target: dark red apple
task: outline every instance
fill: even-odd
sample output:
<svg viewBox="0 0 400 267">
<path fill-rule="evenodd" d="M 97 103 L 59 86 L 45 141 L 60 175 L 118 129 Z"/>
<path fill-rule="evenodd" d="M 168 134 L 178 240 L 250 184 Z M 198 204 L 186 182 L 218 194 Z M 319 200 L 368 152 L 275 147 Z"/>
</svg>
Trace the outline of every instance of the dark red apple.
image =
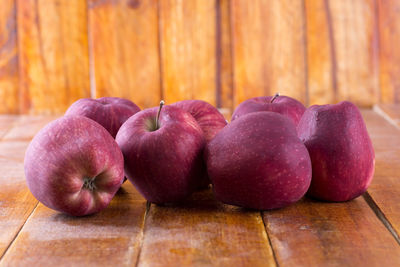
<svg viewBox="0 0 400 267">
<path fill-rule="evenodd" d="M 204 148 L 205 141 L 202 130 L 193 117 L 187 112 L 174 106 L 165 106 L 161 112 L 162 103 L 159 108 L 146 109 L 137 113 L 126 121 L 121 127 L 117 135 L 116 140 L 122 151 L 125 161 L 125 173 L 128 178 L 148 201 L 160 204 L 171 203 L 181 201 L 192 193 L 198 186 L 204 174 L 204 167 L 202 159 L 202 152 Z"/>
<path fill-rule="evenodd" d="M 178 107 L 190 113 L 194 117 L 201 128 L 204 134 L 205 139 L 207 143 L 223 128 L 227 125 L 227 122 L 222 114 L 212 105 L 204 101 L 200 100 L 183 100 L 170 105 Z M 199 189 L 204 189 L 208 187 L 211 182 L 205 170 L 204 176 L 199 186 Z M 204 164 L 204 168 L 206 168 L 205 163 Z"/>
<path fill-rule="evenodd" d="M 126 99 L 115 97 L 103 97 L 96 99 L 86 98 L 80 99 L 75 102 L 70 106 L 66 112 L 66 115 L 81 115 L 89 118 L 97 122 L 109 131 L 110 134 L 115 138 L 116 135 L 121 125 L 130 117 L 141 110 L 137 105 L 130 101 Z"/>
<path fill-rule="evenodd" d="M 170 105 L 178 107 L 190 113 L 194 117 L 201 128 L 205 137 L 207 143 L 223 128 L 227 125 L 227 122 L 222 114 L 212 105 L 204 101 L 200 100 L 183 100 Z"/>
<path fill-rule="evenodd" d="M 308 195 L 318 199 L 329 201 L 346 201 L 358 197 L 366 191 L 373 177 L 375 159 L 373 147 L 364 122 L 362 117 L 357 107 L 348 101 L 346 101 L 333 105 L 310 106 L 304 114 L 298 126 L 298 130 L 299 138 L 303 141 L 307 148 L 311 158 L 313 171 L 312 176 L 312 180 Z"/>
<path fill-rule="evenodd" d="M 33 139 L 26 152 L 24 166 L 27 184 L 33 195 L 46 206 L 55 210 L 76 216 L 81 216 L 99 212 L 107 206 L 121 185 L 124 175 L 122 153 L 112 136 L 97 122 L 82 116 L 64 116 L 52 122 L 43 128 Z"/>
<path fill-rule="evenodd" d="M 268 96 L 256 97 L 246 100 L 240 104 L 235 110 L 232 116 L 232 121 L 246 114 L 254 112 L 265 111 L 269 111 L 278 113 L 283 115 L 287 117 L 293 121 L 296 127 L 306 109 L 304 105 L 300 102 L 293 98 L 277 94 L 274 96 Z"/>
<path fill-rule="evenodd" d="M 212 181 L 216 197 L 222 202 L 247 208 L 262 210 L 281 208 L 297 201 L 306 193 L 311 181 L 311 162 L 306 148 L 297 136 L 294 124 L 285 116 L 272 112 L 255 112 L 240 117 L 229 124 L 217 134 L 206 147 L 205 153 L 208 174 Z"/>
</svg>

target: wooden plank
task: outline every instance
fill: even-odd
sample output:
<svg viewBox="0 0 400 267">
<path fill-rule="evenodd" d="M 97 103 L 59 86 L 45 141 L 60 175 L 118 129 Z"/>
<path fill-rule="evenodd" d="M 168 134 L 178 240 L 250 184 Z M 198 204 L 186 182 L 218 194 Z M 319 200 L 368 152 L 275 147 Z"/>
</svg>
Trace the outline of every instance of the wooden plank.
<svg viewBox="0 0 400 267">
<path fill-rule="evenodd" d="M 189 1 L 171 0 L 159 1 L 159 5 L 161 60 L 162 79 L 163 95 L 166 103 L 170 103 L 181 100 L 188 99 L 197 99 L 204 100 L 214 105 L 216 104 L 216 73 L 217 69 L 216 62 L 216 0 L 195 0 Z"/>
<path fill-rule="evenodd" d="M 306 198 L 296 204 L 283 209 L 264 213 L 264 218 L 277 261 L 280 266 L 398 266 L 400 262 L 400 248 L 397 242 L 375 215 L 363 198 L 360 197 L 352 201 L 344 203 L 330 203 L 314 201 Z"/>
<path fill-rule="evenodd" d="M 3 158 L 0 158 L 0 165 L 2 172 L 0 180 L 0 227 L 2 229 L 0 232 L 0 258 L 4 254 L 8 247 L 19 231 L 34 208 L 37 204 L 37 200 L 32 195 L 26 185 L 25 180 L 23 164 L 23 158 L 18 161 L 11 160 Z"/>
<path fill-rule="evenodd" d="M 89 28 L 91 59 L 91 69 L 93 93 L 93 97 L 113 96 L 126 98 L 132 100 L 142 108 L 146 108 L 158 105 L 161 97 L 160 80 L 160 70 L 158 40 L 158 7 L 157 0 L 142 1 L 134 0 L 89 0 Z"/>
<path fill-rule="evenodd" d="M 15 0 L 3 0 L 0 5 L 0 79 L 0 114 L 5 113 L 18 113 L 18 59 L 17 46 L 16 11 Z"/>
<path fill-rule="evenodd" d="M 231 15 L 230 10 L 231 0 L 218 0 L 217 3 L 217 65 L 218 70 L 217 71 L 218 92 L 217 99 L 217 107 L 226 109 L 228 112 L 232 113 L 234 108 L 233 103 L 233 72 L 232 49 L 231 26 Z"/>
<path fill-rule="evenodd" d="M 35 134 L 47 124 L 53 120 L 54 120 L 59 116 L 39 115 L 34 116 L 30 115 L 23 115 L 18 117 L 14 124 L 13 128 L 4 135 L 3 140 L 8 141 L 29 141 L 33 138 Z"/>
<path fill-rule="evenodd" d="M 377 69 L 378 63 L 378 37 L 377 33 L 375 7 L 374 0 L 356 0 L 352 1 L 342 0 L 328 0 L 328 11 L 330 15 L 331 21 L 333 45 L 336 59 L 335 69 L 337 85 L 337 102 L 345 99 L 349 100 L 360 106 L 367 106 L 369 107 L 378 102 L 378 73 Z"/>
<path fill-rule="evenodd" d="M 400 150 L 400 130 L 388 122 L 376 113 L 372 111 L 363 111 L 363 115 L 366 121 L 368 131 L 371 137 L 374 146 L 376 158 L 375 167 L 375 173 L 374 178 L 368 190 L 369 195 L 378 207 L 378 212 L 384 213 L 384 220 L 388 220 L 390 226 L 399 237 L 400 233 Z"/>
<path fill-rule="evenodd" d="M 400 104 L 379 104 L 374 106 L 374 111 L 375 111 L 386 119 L 391 123 L 396 126 L 400 128 Z"/>
<path fill-rule="evenodd" d="M 8 141 L 0 141 L 0 159 L 4 159 L 11 160 L 11 161 L 23 163 L 25 154 L 25 150 L 26 150 L 29 143 L 29 141 L 25 140 L 20 141 L 16 140 L 10 140 Z"/>
<path fill-rule="evenodd" d="M 400 43 L 400 1 L 394 0 L 377 0 L 378 5 L 379 33 L 379 46 L 380 50 L 379 54 L 380 66 L 379 71 L 381 93 L 381 103 L 400 103 L 400 79 L 399 75 L 400 71 L 400 53 L 398 44 Z"/>
<path fill-rule="evenodd" d="M 13 127 L 15 122 L 18 118 L 17 115 L 0 115 L 0 139 Z"/>
<path fill-rule="evenodd" d="M 19 120 L 14 121 L 14 127 L 4 136 L 0 142 L 0 167 L 1 171 L 0 178 L 0 227 L 3 231 L 0 231 L 0 259 L 9 245 L 15 237 L 38 202 L 31 194 L 26 185 L 25 180 L 23 162 L 25 151 L 29 143 L 28 136 L 33 136 L 42 126 L 48 122 L 48 118 L 44 117 L 36 118 L 35 124 L 28 124 L 28 116 L 24 116 L 24 118 Z M 25 141 L 6 141 L 11 140 L 13 135 L 23 132 L 25 135 Z M 9 127 L 9 125 L 0 123 L 0 128 Z M 4 116 L 1 116 L 0 121 L 3 121 Z"/>
<path fill-rule="evenodd" d="M 328 1 L 312 0 L 305 0 L 305 4 L 307 45 L 307 62 L 308 68 L 307 72 L 308 76 L 309 100 L 310 105 L 318 104 L 319 105 L 330 103 L 335 103 L 336 85 L 336 74 L 334 71 L 336 68 L 336 60 L 334 47 L 332 44 L 332 24 L 331 24 Z"/>
<path fill-rule="evenodd" d="M 146 222 L 142 249 L 139 259 L 138 266 L 276 266 L 272 253 L 259 212 L 245 210 L 217 202 L 213 196 L 211 190 L 206 190 L 195 194 L 181 205 L 177 206 L 161 206 L 151 205 Z"/>
<path fill-rule="evenodd" d="M 74 0 L 61 0 L 57 1 L 47 0 L 17 0 L 18 43 L 19 47 L 20 91 L 21 98 L 20 107 L 21 112 L 28 113 L 63 113 L 71 103 L 80 98 L 90 96 L 89 64 L 88 55 L 86 1 Z"/>
<path fill-rule="evenodd" d="M 234 100 L 235 106 L 247 98 L 264 95 L 271 95 L 276 92 L 293 97 L 304 103 L 307 102 L 305 46 L 304 12 L 303 1 L 299 0 L 258 0 L 252 1 L 234 0 L 231 5 L 233 50 L 234 64 Z"/>
<path fill-rule="evenodd" d="M 125 183 L 122 190 L 120 190 L 106 209 L 95 215 L 77 218 L 65 215 L 51 210 L 40 204 L 36 208 L 1 261 L 0 265 L 9 266 L 27 266 L 31 265 L 40 266 L 108 266 L 112 265 L 123 266 L 135 266 L 141 242 L 144 217 L 146 209 L 146 203 L 130 183 Z"/>
</svg>

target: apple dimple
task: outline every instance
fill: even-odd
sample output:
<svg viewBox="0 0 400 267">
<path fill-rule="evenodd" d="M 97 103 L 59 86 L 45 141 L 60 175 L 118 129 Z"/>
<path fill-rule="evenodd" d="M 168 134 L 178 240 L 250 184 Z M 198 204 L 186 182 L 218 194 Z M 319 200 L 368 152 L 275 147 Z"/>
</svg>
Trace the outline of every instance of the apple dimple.
<svg viewBox="0 0 400 267">
<path fill-rule="evenodd" d="M 96 177 L 91 178 L 89 177 L 85 177 L 83 180 L 83 182 L 82 189 L 86 189 L 90 191 L 94 191 L 96 188 L 96 186 L 95 181 Z"/>
<path fill-rule="evenodd" d="M 75 216 L 80 216 L 95 213 L 106 207 L 122 184 L 123 178 L 123 156 L 117 144 L 110 134 L 99 124 L 92 120 L 82 116 L 67 115 L 56 120 L 45 127 L 36 135 L 29 146 L 25 155 L 24 166 L 27 184 L 33 195 L 45 205 L 53 209 Z"/>
</svg>

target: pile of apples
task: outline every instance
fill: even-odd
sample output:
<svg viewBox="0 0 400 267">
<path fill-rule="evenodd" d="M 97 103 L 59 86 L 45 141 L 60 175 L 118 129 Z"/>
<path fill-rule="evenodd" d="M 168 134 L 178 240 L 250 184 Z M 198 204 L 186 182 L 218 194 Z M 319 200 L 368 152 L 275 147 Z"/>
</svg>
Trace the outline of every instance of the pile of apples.
<svg viewBox="0 0 400 267">
<path fill-rule="evenodd" d="M 148 201 L 158 204 L 176 203 L 182 201 L 194 192 L 208 187 L 211 182 L 216 198 L 225 203 L 252 209 L 265 210 L 281 208 L 296 202 L 305 195 L 325 201 L 348 201 L 364 193 L 372 180 L 375 160 L 374 151 L 363 119 L 356 105 L 346 101 L 333 105 L 315 105 L 306 109 L 298 100 L 277 94 L 275 96 L 251 98 L 241 103 L 232 114 L 232 122 L 228 124 L 223 115 L 211 104 L 198 100 L 185 100 L 166 106 L 162 100 L 160 106 L 143 110 L 129 100 L 112 97 L 93 99 L 81 99 L 71 105 L 64 116 L 48 124 L 33 139 L 26 152 L 24 164 L 27 183 L 33 195 L 45 205 L 55 210 L 76 216 L 81 216 L 95 213 L 107 207 L 126 177 Z"/>
</svg>

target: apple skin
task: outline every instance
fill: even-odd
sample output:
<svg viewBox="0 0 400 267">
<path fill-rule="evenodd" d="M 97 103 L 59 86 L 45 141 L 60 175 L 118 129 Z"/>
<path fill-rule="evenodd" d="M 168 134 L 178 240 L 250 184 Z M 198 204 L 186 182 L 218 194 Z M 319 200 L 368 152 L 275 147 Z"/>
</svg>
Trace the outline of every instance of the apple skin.
<svg viewBox="0 0 400 267">
<path fill-rule="evenodd" d="M 374 150 L 364 122 L 361 113 L 355 105 L 347 101 L 340 102 L 342 103 L 331 105 L 315 105 L 308 108 L 298 126 L 298 130 L 299 138 L 303 141 L 309 152 L 311 158 L 313 171 L 311 185 L 307 195 L 321 200 L 337 202 L 350 200 L 359 196 L 364 193 L 371 182 L 374 173 L 375 157 Z"/>
<path fill-rule="evenodd" d="M 83 116 L 64 116 L 48 124 L 34 137 L 25 154 L 24 166 L 26 179 L 29 189 L 36 198 L 46 206 L 55 210 L 75 216 L 81 216 L 96 213 L 104 209 L 109 203 L 121 185 L 124 177 L 123 162 L 123 156 L 117 144 L 110 134 L 98 123 Z"/>
<path fill-rule="evenodd" d="M 306 148 L 297 136 L 296 129 L 293 123 L 286 117 L 277 113 L 265 111 L 250 113 L 235 120 L 222 129 L 206 147 L 205 154 L 208 174 L 212 181 L 215 195 L 217 199 L 225 203 L 258 210 L 266 210 L 284 207 L 299 200 L 306 193 L 311 181 L 311 162 Z"/>
<path fill-rule="evenodd" d="M 126 121 L 121 127 L 117 135 L 116 140 L 121 149 L 124 156 L 125 164 L 125 173 L 127 177 L 135 186 L 138 190 L 148 201 L 159 204 L 164 204 L 178 202 L 184 199 L 197 189 L 204 174 L 204 165 L 202 157 L 202 152 L 205 145 L 205 141 L 202 130 L 193 117 L 187 112 L 179 108 L 168 105 L 161 110 L 159 124 L 159 129 L 155 130 L 154 126 L 158 110 L 158 108 L 154 108 L 146 109 L 137 113 Z"/>
<path fill-rule="evenodd" d="M 196 120 L 203 132 L 205 137 L 206 143 L 210 142 L 219 131 L 227 125 L 227 122 L 223 115 L 219 112 L 217 108 L 207 102 L 200 100 L 184 100 L 171 104 L 171 105 L 182 109 L 190 113 Z M 207 188 L 211 182 L 208 176 L 206 171 L 204 171 L 204 176 L 200 184 L 198 189 L 201 190 Z M 206 167 L 204 162 L 204 164 L 204 170 Z"/>
<path fill-rule="evenodd" d="M 227 125 L 227 122 L 222 114 L 212 105 L 204 101 L 200 100 L 184 100 L 171 104 L 171 105 L 182 109 L 190 113 L 194 117 L 201 128 L 204 134 L 207 143 L 223 128 Z"/>
<path fill-rule="evenodd" d="M 263 111 L 269 111 L 278 113 L 284 115 L 291 119 L 296 126 L 297 125 L 306 109 L 302 103 L 295 99 L 290 97 L 284 96 L 277 96 L 271 104 L 272 96 L 264 96 L 258 97 L 251 98 L 242 102 L 235 110 L 232 116 L 231 122 L 242 116 L 249 113 Z"/>
<path fill-rule="evenodd" d="M 79 115 L 87 117 L 97 122 L 110 132 L 114 139 L 121 125 L 130 117 L 139 111 L 141 109 L 135 104 L 129 100 L 121 98 L 115 97 L 103 97 L 98 99 L 84 98 L 80 99 L 73 103 L 68 109 L 64 115 Z"/>
</svg>

